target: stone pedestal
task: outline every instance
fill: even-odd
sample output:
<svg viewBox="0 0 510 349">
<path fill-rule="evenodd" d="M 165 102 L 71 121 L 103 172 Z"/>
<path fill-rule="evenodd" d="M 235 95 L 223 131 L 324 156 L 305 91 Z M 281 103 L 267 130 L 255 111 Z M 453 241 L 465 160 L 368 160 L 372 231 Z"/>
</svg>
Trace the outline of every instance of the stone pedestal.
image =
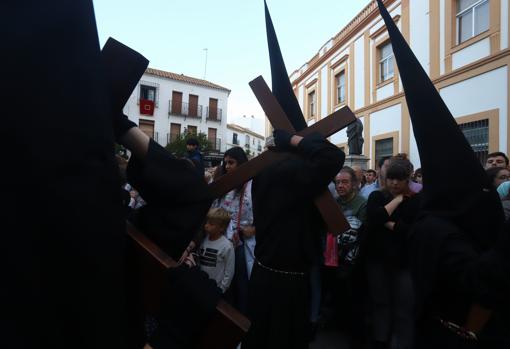
<svg viewBox="0 0 510 349">
<path fill-rule="evenodd" d="M 344 166 L 354 167 L 357 166 L 364 170 L 370 169 L 369 168 L 369 158 L 363 155 L 346 155 Z"/>
</svg>

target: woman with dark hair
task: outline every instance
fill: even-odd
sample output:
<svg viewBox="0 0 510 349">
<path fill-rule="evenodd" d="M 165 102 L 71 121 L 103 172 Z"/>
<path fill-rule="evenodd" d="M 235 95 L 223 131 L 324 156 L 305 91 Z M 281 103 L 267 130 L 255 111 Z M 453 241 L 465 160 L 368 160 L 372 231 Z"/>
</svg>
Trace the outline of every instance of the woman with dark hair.
<svg viewBox="0 0 510 349">
<path fill-rule="evenodd" d="M 488 175 L 489 183 L 490 183 L 497 189 L 502 183 L 510 180 L 510 172 L 508 169 L 500 167 L 491 167 L 486 170 L 487 177 Z"/>
<path fill-rule="evenodd" d="M 413 309 L 414 301 L 412 296 L 413 292 L 412 284 L 407 264 L 405 243 L 410 227 L 419 210 L 419 200 L 417 195 L 409 189 L 409 185 L 412 169 L 409 160 L 400 158 L 392 158 L 386 172 L 385 187 L 379 191 L 374 191 L 369 197 L 367 204 L 367 214 L 368 218 L 366 247 L 367 275 L 372 308 L 371 321 L 373 328 L 373 334 L 374 348 L 412 348 L 414 334 Z"/>
<path fill-rule="evenodd" d="M 251 191 L 252 181 L 250 180 L 221 197 L 213 202 L 212 207 L 221 207 L 229 212 L 231 216 L 231 220 L 225 234 L 228 239 L 232 241 L 236 250 L 236 266 L 234 278 L 231 287 L 230 295 L 234 304 L 240 311 L 245 313 L 247 308 L 247 303 L 248 281 L 250 277 L 254 261 L 255 237 L 255 228 L 253 225 L 253 219 L 252 198 Z M 223 175 L 236 170 L 239 166 L 248 161 L 247 155 L 241 147 L 233 147 L 225 152 L 219 175 Z"/>
</svg>

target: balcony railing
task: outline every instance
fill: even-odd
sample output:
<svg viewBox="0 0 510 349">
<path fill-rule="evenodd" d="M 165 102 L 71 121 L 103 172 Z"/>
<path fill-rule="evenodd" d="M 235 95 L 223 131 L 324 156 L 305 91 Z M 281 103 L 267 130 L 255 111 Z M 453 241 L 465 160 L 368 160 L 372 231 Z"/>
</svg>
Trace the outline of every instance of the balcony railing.
<svg viewBox="0 0 510 349">
<path fill-rule="evenodd" d="M 222 118 L 222 109 L 220 108 L 212 108 L 206 107 L 206 120 L 209 121 L 217 121 L 221 122 Z"/>
<path fill-rule="evenodd" d="M 186 103 L 184 102 L 180 102 L 169 100 L 169 115 L 189 117 L 198 118 L 202 118 L 203 107 L 202 105 Z"/>
</svg>

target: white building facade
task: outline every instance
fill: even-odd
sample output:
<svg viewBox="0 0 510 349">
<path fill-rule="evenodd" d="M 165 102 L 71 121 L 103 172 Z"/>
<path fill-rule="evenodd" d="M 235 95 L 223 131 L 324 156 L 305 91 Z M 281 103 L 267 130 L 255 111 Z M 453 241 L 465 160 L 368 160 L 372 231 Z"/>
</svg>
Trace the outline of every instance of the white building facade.
<svg viewBox="0 0 510 349">
<path fill-rule="evenodd" d="M 456 119 L 482 163 L 487 154 L 496 151 L 510 152 L 508 137 L 510 130 L 508 101 L 510 77 L 509 22 L 509 0 L 385 0 L 385 5 Z M 375 1 L 371 2 L 344 28 L 323 46 L 313 58 L 290 76 L 294 91 L 309 123 L 316 121 L 347 105 L 351 108 L 364 125 L 364 145 L 363 154 L 370 158 L 370 167 L 374 167 L 378 158 L 403 152 L 408 153 L 416 168 L 421 166 L 400 79 L 387 33 Z M 348 152 L 345 129 L 331 137 L 331 141 Z"/>
<path fill-rule="evenodd" d="M 257 156 L 264 151 L 265 141 L 265 137 L 247 128 L 234 124 L 227 124 L 226 143 L 228 149 L 237 146 L 242 147 L 250 158 Z"/>
<path fill-rule="evenodd" d="M 226 134 L 228 98 L 231 90 L 205 80 L 198 79 L 151 68 L 148 67 L 123 110 L 130 120 L 136 122 L 143 131 L 160 144 L 164 146 L 184 132 L 190 132 L 195 134 L 204 133 L 211 142 L 215 152 L 224 152 L 226 148 L 225 140 Z"/>
</svg>

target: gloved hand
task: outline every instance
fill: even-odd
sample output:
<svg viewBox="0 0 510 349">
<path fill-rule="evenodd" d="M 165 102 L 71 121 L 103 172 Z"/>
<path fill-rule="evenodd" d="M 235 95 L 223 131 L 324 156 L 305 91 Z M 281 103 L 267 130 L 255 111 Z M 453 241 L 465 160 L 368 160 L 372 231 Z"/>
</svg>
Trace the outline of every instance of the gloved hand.
<svg viewBox="0 0 510 349">
<path fill-rule="evenodd" d="M 122 113 L 118 113 L 114 114 L 113 121 L 113 129 L 116 143 L 120 143 L 120 139 L 132 128 L 137 126 L 137 124 L 128 119 L 126 115 L 121 112 Z"/>
<path fill-rule="evenodd" d="M 291 142 L 292 135 L 288 132 L 284 130 L 280 129 L 275 129 L 273 132 L 274 143 L 277 150 L 286 151 L 290 150 L 292 149 Z"/>
</svg>

